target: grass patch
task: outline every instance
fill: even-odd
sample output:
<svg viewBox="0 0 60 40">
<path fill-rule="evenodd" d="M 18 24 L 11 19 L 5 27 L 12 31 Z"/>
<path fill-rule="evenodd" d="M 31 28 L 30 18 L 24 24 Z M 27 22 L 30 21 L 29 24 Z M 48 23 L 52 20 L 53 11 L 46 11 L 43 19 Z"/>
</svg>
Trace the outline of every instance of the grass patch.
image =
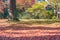
<svg viewBox="0 0 60 40">
<path fill-rule="evenodd" d="M 27 24 L 50 24 L 58 22 L 60 22 L 60 19 L 20 19 L 20 23 Z"/>
</svg>

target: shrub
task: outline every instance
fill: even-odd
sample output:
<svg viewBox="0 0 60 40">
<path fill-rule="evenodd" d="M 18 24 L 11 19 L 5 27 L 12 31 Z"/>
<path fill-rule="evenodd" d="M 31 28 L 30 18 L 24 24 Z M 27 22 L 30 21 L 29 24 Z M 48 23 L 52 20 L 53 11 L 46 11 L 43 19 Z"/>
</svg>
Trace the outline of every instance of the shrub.
<svg viewBox="0 0 60 40">
<path fill-rule="evenodd" d="M 3 13 L 0 13 L 0 18 L 3 18 Z"/>
<path fill-rule="evenodd" d="M 37 3 L 33 5 L 31 5 L 33 6 L 27 9 L 28 10 L 19 9 L 19 6 L 17 9 L 18 15 L 19 13 L 19 18 L 24 19 L 50 19 L 55 18 L 52 16 L 55 16 L 54 11 L 55 10 L 46 10 L 45 8 L 48 4 L 45 2 L 39 2 Z"/>
<path fill-rule="evenodd" d="M 45 2 L 39 2 L 35 4 L 31 7 L 33 8 L 28 8 L 28 10 L 25 10 L 30 13 L 32 14 L 30 15 L 32 15 L 34 19 L 49 19 L 47 18 L 51 19 L 53 14 L 51 10 L 49 11 L 45 10 L 45 8 L 48 4 Z"/>
<path fill-rule="evenodd" d="M 52 19 L 57 19 L 57 17 L 55 16 L 53 16 Z"/>
</svg>

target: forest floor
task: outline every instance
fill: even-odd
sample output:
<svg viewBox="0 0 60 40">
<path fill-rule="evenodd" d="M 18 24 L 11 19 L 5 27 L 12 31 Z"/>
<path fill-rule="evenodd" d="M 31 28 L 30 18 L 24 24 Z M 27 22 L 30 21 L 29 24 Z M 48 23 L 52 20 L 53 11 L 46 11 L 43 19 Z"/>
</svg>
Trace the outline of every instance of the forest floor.
<svg viewBox="0 0 60 40">
<path fill-rule="evenodd" d="M 30 25 L 18 23 L 11 22 L 7 22 L 7 20 L 3 19 L 1 19 L 0 22 L 0 40 L 60 40 L 60 23 L 48 24 L 41 25 L 43 24 L 39 25 L 41 24 L 36 25 L 34 24 L 35 25 Z"/>
</svg>

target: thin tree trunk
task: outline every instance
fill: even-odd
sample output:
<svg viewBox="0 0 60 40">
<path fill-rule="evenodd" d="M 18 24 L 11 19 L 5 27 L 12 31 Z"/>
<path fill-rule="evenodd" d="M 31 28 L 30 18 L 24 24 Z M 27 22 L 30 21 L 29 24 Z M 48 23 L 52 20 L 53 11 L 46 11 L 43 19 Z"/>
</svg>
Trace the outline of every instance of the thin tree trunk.
<svg viewBox="0 0 60 40">
<path fill-rule="evenodd" d="M 56 6 L 56 11 L 55 12 L 58 19 L 58 0 L 56 0 L 56 4 L 55 8 Z"/>
</svg>

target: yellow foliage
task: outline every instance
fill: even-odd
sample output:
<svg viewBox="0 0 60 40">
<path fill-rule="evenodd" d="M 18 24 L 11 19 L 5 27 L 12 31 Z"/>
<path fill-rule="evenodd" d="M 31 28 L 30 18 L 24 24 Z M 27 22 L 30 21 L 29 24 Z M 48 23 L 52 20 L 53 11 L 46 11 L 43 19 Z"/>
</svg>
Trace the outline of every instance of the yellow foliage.
<svg viewBox="0 0 60 40">
<path fill-rule="evenodd" d="M 36 9 L 37 8 L 43 8 L 47 6 L 49 4 L 46 2 L 38 2 L 36 3 L 31 7 Z"/>
<path fill-rule="evenodd" d="M 29 9 L 25 11 L 27 12 L 33 12 L 33 9 L 32 8 L 27 8 Z"/>
<path fill-rule="evenodd" d="M 46 2 L 38 2 L 33 5 L 32 6 L 32 7 L 27 9 L 27 12 L 35 12 L 33 11 L 38 10 L 45 9 L 43 8 L 49 4 Z"/>
</svg>

